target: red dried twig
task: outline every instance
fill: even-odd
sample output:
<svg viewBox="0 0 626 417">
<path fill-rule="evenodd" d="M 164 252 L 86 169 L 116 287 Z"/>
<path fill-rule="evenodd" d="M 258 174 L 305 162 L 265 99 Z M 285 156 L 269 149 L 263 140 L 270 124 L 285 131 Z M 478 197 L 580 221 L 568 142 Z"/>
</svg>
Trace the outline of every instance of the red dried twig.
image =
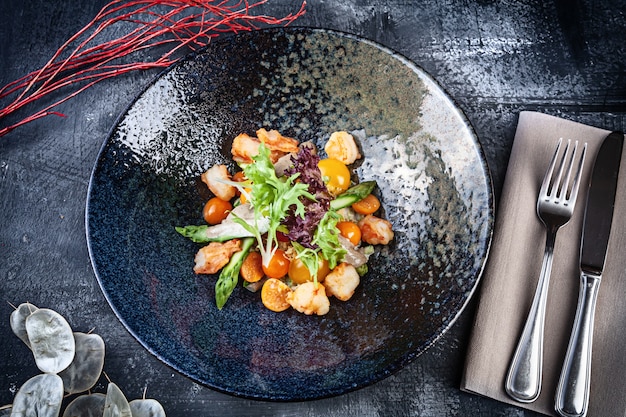
<svg viewBox="0 0 626 417">
<path fill-rule="evenodd" d="M 54 108 L 97 83 L 113 77 L 133 71 L 168 67 L 177 61 L 176 53 L 185 49 L 195 50 L 208 44 L 212 38 L 227 32 L 235 33 L 257 29 L 259 24 L 268 25 L 287 25 L 305 13 L 306 0 L 304 0 L 299 11 L 281 18 L 251 14 L 251 9 L 267 2 L 263 0 L 251 4 L 246 0 L 231 1 L 227 0 L 112 0 L 85 26 L 63 44 L 44 66 L 0 88 L 0 100 L 11 102 L 0 109 L 0 120 L 16 112 L 25 106 L 61 89 L 70 88 L 70 92 L 21 120 L 6 127 L 0 128 L 0 137 L 20 126 L 49 115 L 64 116 Z M 108 41 L 98 43 L 97 39 L 117 25 L 125 25 L 132 28 L 122 36 Z M 166 50 L 157 58 L 138 59 L 123 63 L 122 58 L 134 55 L 140 57 L 142 53 L 158 47 Z"/>
</svg>

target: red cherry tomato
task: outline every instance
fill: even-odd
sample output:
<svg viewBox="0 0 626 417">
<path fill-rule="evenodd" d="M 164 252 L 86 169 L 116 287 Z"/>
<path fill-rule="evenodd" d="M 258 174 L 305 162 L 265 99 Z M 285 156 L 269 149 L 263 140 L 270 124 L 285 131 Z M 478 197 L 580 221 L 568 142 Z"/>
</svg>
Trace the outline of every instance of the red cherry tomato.
<svg viewBox="0 0 626 417">
<path fill-rule="evenodd" d="M 279 231 L 276 232 L 276 237 L 279 242 L 290 242 L 290 238 L 284 233 Z"/>
</svg>

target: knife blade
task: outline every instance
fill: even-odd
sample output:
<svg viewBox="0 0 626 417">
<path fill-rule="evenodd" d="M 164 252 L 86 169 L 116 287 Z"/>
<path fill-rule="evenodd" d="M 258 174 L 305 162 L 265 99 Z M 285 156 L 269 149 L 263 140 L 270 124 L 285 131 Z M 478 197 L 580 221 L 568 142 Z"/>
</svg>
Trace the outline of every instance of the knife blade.
<svg viewBox="0 0 626 417">
<path fill-rule="evenodd" d="M 588 190 L 580 252 L 580 285 L 577 309 L 564 363 L 560 376 L 555 398 L 555 411 L 562 417 L 584 417 L 588 409 L 591 368 L 593 325 L 597 296 L 605 263 L 613 215 L 624 136 L 622 132 L 613 132 L 604 139 L 596 156 Z"/>
<path fill-rule="evenodd" d="M 585 272 L 599 274 L 603 271 L 612 219 L 622 149 L 624 136 L 619 132 L 612 132 L 603 142 L 596 159 L 588 193 L 581 248 L 581 270 Z"/>
</svg>

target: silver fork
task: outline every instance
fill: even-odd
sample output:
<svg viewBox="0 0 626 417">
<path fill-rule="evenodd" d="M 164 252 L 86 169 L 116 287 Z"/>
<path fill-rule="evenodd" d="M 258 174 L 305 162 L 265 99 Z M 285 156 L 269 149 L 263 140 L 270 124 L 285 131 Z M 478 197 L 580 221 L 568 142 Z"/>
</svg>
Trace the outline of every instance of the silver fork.
<svg viewBox="0 0 626 417">
<path fill-rule="evenodd" d="M 560 139 L 542 183 L 537 202 L 537 214 L 546 227 L 546 237 L 545 250 L 538 284 L 528 316 L 508 371 L 505 387 L 509 396 L 518 401 L 527 403 L 535 401 L 540 394 L 542 380 L 543 340 L 546 303 L 557 231 L 569 221 L 573 213 L 577 197 L 587 146 L 585 142 L 580 156 L 575 174 L 573 174 L 578 142 L 576 141 L 570 152 L 571 144 L 569 140 L 561 157 L 559 157 L 563 140 Z M 560 162 L 556 173 L 554 168 L 560 158 Z"/>
</svg>

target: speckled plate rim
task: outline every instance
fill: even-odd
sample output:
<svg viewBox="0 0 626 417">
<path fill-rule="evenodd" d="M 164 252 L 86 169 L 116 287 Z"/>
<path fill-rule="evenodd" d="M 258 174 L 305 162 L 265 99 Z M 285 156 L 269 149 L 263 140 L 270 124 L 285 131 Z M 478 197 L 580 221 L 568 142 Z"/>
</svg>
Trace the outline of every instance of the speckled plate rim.
<svg viewBox="0 0 626 417">
<path fill-rule="evenodd" d="M 349 33 L 333 30 L 327 31 L 368 44 L 385 52 L 399 60 L 408 67 L 420 72 L 421 76 L 429 80 L 453 106 L 454 111 L 465 124 L 475 143 L 479 158 L 482 163 L 481 167 L 485 175 L 488 185 L 488 230 L 484 257 L 472 289 L 457 312 L 443 328 L 421 349 L 412 352 L 406 356 L 404 361 L 400 361 L 397 367 L 391 371 L 390 375 L 396 373 L 414 361 L 431 347 L 446 334 L 449 329 L 454 326 L 458 319 L 463 314 L 477 292 L 488 260 L 493 239 L 495 219 L 495 204 L 492 174 L 482 145 L 472 124 L 458 103 L 432 75 L 419 65 L 402 54 L 388 47 L 374 41 Z"/>
<path fill-rule="evenodd" d="M 251 395 L 223 388 L 199 379 L 185 370 L 179 368 L 143 340 L 122 315 L 105 289 L 102 279 L 95 264 L 90 236 L 89 218 L 93 179 L 97 171 L 99 163 L 113 135 L 121 122 L 146 91 L 153 87 L 158 80 L 178 66 L 183 65 L 186 61 L 193 60 L 211 46 L 211 45 L 189 53 L 171 66 L 161 71 L 139 91 L 125 109 L 117 116 L 100 148 L 92 169 L 88 186 L 84 221 L 88 252 L 94 274 L 107 303 L 126 330 L 144 349 L 173 370 L 200 384 L 219 392 L 241 398 L 260 401 L 287 402 L 312 401 L 329 398 L 353 392 L 375 384 L 398 372 L 414 361 L 437 342 L 454 325 L 465 310 L 478 290 L 491 249 L 495 219 L 495 206 L 493 180 L 484 150 L 473 126 L 457 102 L 443 87 L 439 82 L 420 66 L 405 56 L 375 41 L 347 32 L 331 29 L 292 25 L 288 27 L 279 28 L 257 29 L 251 32 L 299 31 L 323 32 L 346 38 L 372 46 L 396 59 L 431 82 L 451 104 L 454 111 L 464 123 L 474 142 L 487 184 L 488 212 L 486 216 L 487 228 L 483 259 L 475 277 L 474 283 L 467 296 L 455 315 L 451 317 L 446 325 L 440 328 L 436 334 L 419 348 L 409 352 L 400 359 L 362 384 L 342 387 L 327 391 L 320 396 L 284 397 L 269 397 L 265 395 Z M 224 34 L 219 37 L 239 36 L 236 34 Z"/>
<path fill-rule="evenodd" d="M 485 255 L 480 270 L 479 270 L 473 287 L 461 307 L 445 327 L 441 328 L 439 333 L 432 338 L 423 348 L 415 351 L 406 356 L 404 361 L 401 361 L 395 369 L 392 369 L 389 375 L 396 373 L 405 367 L 426 351 L 438 341 L 456 322 L 465 310 L 477 291 L 481 281 L 490 252 L 493 236 L 493 231 L 495 220 L 495 205 L 493 183 L 491 171 L 488 165 L 486 155 L 472 124 L 459 106 L 457 101 L 444 89 L 442 85 L 423 68 L 413 61 L 396 51 L 375 41 L 342 31 L 323 29 L 319 29 L 326 32 L 332 33 L 370 45 L 386 53 L 402 62 L 406 66 L 415 70 L 421 73 L 420 75 L 434 84 L 441 92 L 444 97 L 449 100 L 458 116 L 464 123 L 474 140 L 479 156 L 485 176 L 488 182 L 489 209 L 488 220 L 488 236 L 486 242 Z M 307 29 L 307 28 L 297 27 L 301 29 Z M 296 29 L 297 26 L 290 26 Z M 318 29 L 308 28 L 308 29 L 318 30 Z"/>
</svg>

